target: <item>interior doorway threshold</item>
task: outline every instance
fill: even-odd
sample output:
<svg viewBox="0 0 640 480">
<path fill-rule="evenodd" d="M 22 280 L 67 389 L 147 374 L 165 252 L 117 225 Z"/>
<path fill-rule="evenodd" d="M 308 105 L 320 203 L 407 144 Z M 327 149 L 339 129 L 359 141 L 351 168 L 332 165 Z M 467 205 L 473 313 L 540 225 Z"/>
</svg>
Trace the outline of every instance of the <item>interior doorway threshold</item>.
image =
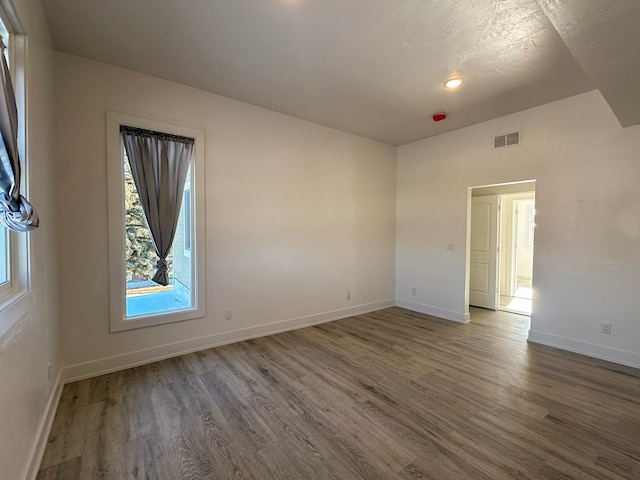
<svg viewBox="0 0 640 480">
<path fill-rule="evenodd" d="M 531 316 L 532 306 L 532 299 L 530 298 L 513 297 L 501 296 L 500 301 L 499 310 L 522 315 Z"/>
</svg>

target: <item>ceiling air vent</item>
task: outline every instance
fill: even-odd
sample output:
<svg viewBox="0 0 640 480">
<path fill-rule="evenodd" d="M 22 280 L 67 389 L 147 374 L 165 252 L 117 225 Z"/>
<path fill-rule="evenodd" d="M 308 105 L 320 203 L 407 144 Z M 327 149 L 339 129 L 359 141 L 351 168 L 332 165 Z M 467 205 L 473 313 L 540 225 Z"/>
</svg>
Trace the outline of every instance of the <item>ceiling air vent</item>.
<svg viewBox="0 0 640 480">
<path fill-rule="evenodd" d="M 521 143 L 521 136 L 520 132 L 514 132 L 502 135 L 494 137 L 494 148 L 502 148 L 502 147 L 518 145 Z"/>
</svg>

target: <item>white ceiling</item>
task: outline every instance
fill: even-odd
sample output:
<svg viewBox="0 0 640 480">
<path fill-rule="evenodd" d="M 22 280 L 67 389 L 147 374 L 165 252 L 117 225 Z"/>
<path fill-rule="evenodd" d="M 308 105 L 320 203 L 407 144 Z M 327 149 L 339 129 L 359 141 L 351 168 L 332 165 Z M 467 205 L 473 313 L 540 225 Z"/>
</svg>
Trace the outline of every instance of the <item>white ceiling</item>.
<svg viewBox="0 0 640 480">
<path fill-rule="evenodd" d="M 640 71 L 635 50 L 639 42 L 626 46 L 625 53 L 633 59 L 636 73 L 623 92 L 616 88 L 610 71 L 630 68 L 618 61 L 620 43 L 638 36 L 639 0 L 398 0 L 43 0 L 56 49 L 181 83 L 397 146 L 600 87 L 623 123 L 640 123 Z M 443 87 L 444 80 L 455 75 L 465 78 L 463 86 L 452 92 Z M 446 111 L 450 118 L 437 124 L 431 120 L 432 113 Z M 612 35 L 611 22 L 623 24 L 625 29 Z"/>
</svg>

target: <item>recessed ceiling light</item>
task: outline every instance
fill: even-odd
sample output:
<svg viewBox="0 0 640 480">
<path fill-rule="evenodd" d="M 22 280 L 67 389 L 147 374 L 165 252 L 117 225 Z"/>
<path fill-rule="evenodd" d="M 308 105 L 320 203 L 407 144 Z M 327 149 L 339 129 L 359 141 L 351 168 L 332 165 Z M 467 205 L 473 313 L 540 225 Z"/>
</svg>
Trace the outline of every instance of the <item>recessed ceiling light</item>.
<svg viewBox="0 0 640 480">
<path fill-rule="evenodd" d="M 445 87 L 453 89 L 458 87 L 463 83 L 463 79 L 459 78 L 453 78 L 445 82 Z"/>
</svg>

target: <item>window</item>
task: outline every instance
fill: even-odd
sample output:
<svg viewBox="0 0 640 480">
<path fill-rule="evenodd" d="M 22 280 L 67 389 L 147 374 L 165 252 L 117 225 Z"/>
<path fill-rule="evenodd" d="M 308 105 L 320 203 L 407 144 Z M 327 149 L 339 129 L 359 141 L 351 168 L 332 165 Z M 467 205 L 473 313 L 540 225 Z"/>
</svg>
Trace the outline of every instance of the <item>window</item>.
<svg viewBox="0 0 640 480">
<path fill-rule="evenodd" d="M 11 41 L 11 37 L 7 28 L 6 23 L 4 19 L 5 15 L 0 13 L 0 36 L 6 48 L 4 53 L 7 63 L 11 69 L 12 65 L 10 51 L 12 43 Z"/>
<path fill-rule="evenodd" d="M 11 263 L 10 261 L 9 232 L 6 228 L 1 228 L 0 231 L 0 289 L 10 284 L 11 275 L 10 274 L 10 267 Z"/>
<path fill-rule="evenodd" d="M 197 318 L 206 315 L 205 302 L 204 249 L 199 247 L 204 246 L 204 177 L 203 132 L 187 128 L 115 113 L 108 113 L 107 124 L 107 152 L 109 192 L 110 298 L 111 332 Z M 156 271 L 157 257 L 120 132 L 121 125 L 155 131 L 194 139 L 194 151 L 188 170 L 172 247 L 167 257 L 168 269 L 168 284 L 164 286 L 151 281 Z"/>
<path fill-rule="evenodd" d="M 11 243 L 10 232 L 3 227 L 0 227 L 0 295 L 9 292 L 11 288 Z M 4 54 L 11 71 L 13 66 L 10 62 L 10 49 L 12 45 L 9 33 L 6 26 L 5 27 L 4 15 L 0 15 L 0 36 L 5 46 Z"/>
<path fill-rule="evenodd" d="M 191 260 L 186 260 L 183 253 L 174 254 L 186 250 L 186 242 L 182 239 L 186 237 L 186 204 L 181 207 L 177 231 L 184 234 L 175 236 L 171 252 L 168 257 L 169 269 L 169 285 L 165 286 L 159 285 L 151 280 L 156 270 L 157 258 L 150 233 L 131 172 L 131 168 L 125 151 L 123 150 L 125 218 L 126 307 L 126 318 L 147 316 L 164 312 L 189 310 L 193 308 L 193 297 L 191 293 L 191 285 L 192 269 Z M 189 236 L 191 236 L 191 222 L 189 222 Z M 183 229 L 178 228 L 182 223 Z"/>
<path fill-rule="evenodd" d="M 12 232 L 0 226 L 0 335 L 2 335 L 18 321 L 34 303 L 29 290 L 29 234 Z M 6 47 L 5 55 L 9 68 L 14 90 L 18 113 L 18 150 L 22 168 L 21 191 L 23 195 L 28 196 L 28 170 L 26 161 L 27 156 L 25 140 L 26 136 L 26 126 L 25 121 L 26 113 L 25 48 L 26 38 L 18 17 L 9 4 L 2 2 L 0 6 L 0 35 Z"/>
<path fill-rule="evenodd" d="M 183 239 L 184 237 L 183 246 L 183 251 L 186 256 L 190 256 L 191 252 L 192 221 L 191 218 L 191 193 L 190 184 L 187 186 L 185 186 L 185 190 L 183 202 L 183 210 L 182 214 L 183 224 Z M 189 182 L 189 176 L 188 179 Z"/>
</svg>

